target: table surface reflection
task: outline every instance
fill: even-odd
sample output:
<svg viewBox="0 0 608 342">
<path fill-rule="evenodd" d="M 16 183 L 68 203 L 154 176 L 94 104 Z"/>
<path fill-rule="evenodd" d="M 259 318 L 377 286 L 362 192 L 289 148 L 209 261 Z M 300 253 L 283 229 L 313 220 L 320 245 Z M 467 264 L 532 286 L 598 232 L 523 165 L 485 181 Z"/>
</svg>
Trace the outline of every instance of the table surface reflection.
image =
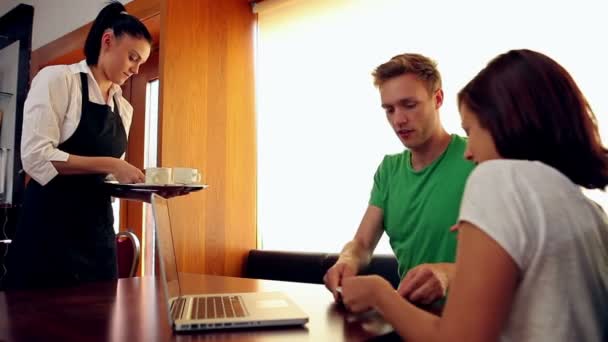
<svg viewBox="0 0 608 342">
<path fill-rule="evenodd" d="M 0 340 L 13 341 L 52 340 L 71 341 L 199 341 L 206 340 L 225 341 L 337 341 L 397 340 L 390 326 L 376 315 L 353 315 L 334 303 L 331 294 L 321 285 L 195 274 L 180 274 L 183 293 L 213 293 L 234 292 L 283 291 L 309 315 L 309 322 L 303 327 L 262 328 L 174 334 L 169 326 L 166 302 L 161 285 L 156 278 L 150 276 L 122 279 L 112 282 L 92 283 L 70 288 L 0 292 Z"/>
</svg>

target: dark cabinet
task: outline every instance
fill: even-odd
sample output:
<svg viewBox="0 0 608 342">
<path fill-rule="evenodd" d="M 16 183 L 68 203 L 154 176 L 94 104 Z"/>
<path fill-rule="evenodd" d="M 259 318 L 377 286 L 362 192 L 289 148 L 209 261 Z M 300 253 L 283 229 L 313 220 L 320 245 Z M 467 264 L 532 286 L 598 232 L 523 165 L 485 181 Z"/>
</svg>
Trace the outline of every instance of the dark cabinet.
<svg viewBox="0 0 608 342">
<path fill-rule="evenodd" d="M 25 184 L 25 175 L 22 169 L 20 154 L 20 146 L 23 112 L 23 108 L 29 85 L 32 27 L 34 10 L 32 6 L 21 4 L 0 17 L 0 109 L 2 113 L 0 120 L 0 278 L 4 273 L 4 259 L 7 248 L 11 248 L 8 242 L 14 235 L 18 216 L 22 201 Z"/>
</svg>

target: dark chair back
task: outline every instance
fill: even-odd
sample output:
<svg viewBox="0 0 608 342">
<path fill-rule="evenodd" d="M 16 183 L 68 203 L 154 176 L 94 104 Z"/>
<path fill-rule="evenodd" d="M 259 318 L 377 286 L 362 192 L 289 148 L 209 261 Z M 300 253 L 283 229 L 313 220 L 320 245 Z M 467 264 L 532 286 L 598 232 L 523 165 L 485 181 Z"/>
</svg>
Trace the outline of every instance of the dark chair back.
<svg viewBox="0 0 608 342">
<path fill-rule="evenodd" d="M 140 255 L 140 242 L 136 235 L 130 231 L 123 231 L 116 234 L 117 253 L 117 258 L 118 278 L 126 278 L 136 276 Z"/>
<path fill-rule="evenodd" d="M 245 276 L 251 278 L 278 280 L 300 282 L 323 284 L 323 277 L 325 273 L 337 260 L 338 254 L 306 252 L 277 251 L 259 250 L 251 250 L 248 254 L 245 272 Z M 398 266 L 396 258 L 392 255 L 373 255 L 370 264 L 365 269 L 361 270 L 360 274 L 376 274 L 381 276 L 386 279 L 396 288 L 399 283 Z"/>
</svg>

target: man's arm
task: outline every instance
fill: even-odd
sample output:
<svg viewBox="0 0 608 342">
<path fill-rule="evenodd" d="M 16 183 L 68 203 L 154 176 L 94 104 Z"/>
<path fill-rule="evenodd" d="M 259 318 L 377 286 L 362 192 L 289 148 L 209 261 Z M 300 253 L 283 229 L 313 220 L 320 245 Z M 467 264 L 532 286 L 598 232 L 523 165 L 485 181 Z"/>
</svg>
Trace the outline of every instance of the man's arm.
<svg viewBox="0 0 608 342">
<path fill-rule="evenodd" d="M 356 275 L 361 269 L 369 264 L 373 252 L 383 232 L 383 210 L 373 205 L 369 205 L 363 217 L 360 225 L 353 239 L 344 246 L 337 261 L 327 272 L 324 277 L 324 281 L 327 288 L 333 293 L 335 298 L 338 299 L 338 294 L 336 291 L 336 287 L 340 286 L 342 278 Z"/>
<path fill-rule="evenodd" d="M 346 244 L 340 254 L 338 262 L 344 262 L 353 263 L 356 268 L 357 272 L 368 265 L 371 259 L 372 254 L 383 232 L 383 210 L 373 205 L 369 205 L 364 215 L 354 238 Z"/>
</svg>

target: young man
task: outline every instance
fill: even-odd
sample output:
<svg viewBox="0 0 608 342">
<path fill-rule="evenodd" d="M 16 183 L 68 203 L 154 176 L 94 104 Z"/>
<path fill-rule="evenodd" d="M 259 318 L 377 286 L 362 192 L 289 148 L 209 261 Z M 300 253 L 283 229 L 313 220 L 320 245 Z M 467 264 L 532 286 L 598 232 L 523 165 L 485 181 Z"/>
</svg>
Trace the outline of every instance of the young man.
<svg viewBox="0 0 608 342">
<path fill-rule="evenodd" d="M 467 143 L 464 138 L 447 133 L 440 122 L 439 110 L 443 102 L 443 94 L 440 74 L 433 60 L 418 54 L 402 54 L 379 66 L 373 73 L 374 83 L 379 89 L 382 105 L 389 123 L 407 150 L 399 154 L 386 156 L 376 171 L 369 205 L 353 240 L 345 245 L 337 262 L 326 273 L 323 281 L 338 300 L 336 289 L 341 283 L 342 278 L 356 275 L 368 263 L 382 233 L 386 231 L 399 264 L 399 273 L 402 279 L 397 292 L 414 303 L 428 304 L 444 296 L 452 273 L 456 247 L 456 235 L 450 232 L 450 227 L 456 223 L 460 202 L 466 180 L 474 165 L 462 157 Z"/>
</svg>

